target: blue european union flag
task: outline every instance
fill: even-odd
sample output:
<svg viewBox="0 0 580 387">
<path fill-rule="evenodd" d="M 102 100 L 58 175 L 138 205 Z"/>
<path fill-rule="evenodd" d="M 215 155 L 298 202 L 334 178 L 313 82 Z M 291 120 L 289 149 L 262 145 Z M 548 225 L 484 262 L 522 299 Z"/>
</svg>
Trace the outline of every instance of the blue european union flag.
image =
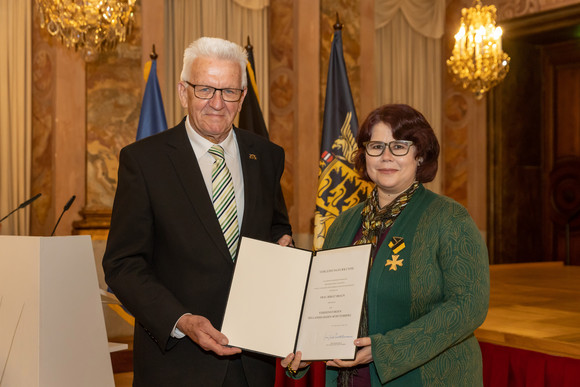
<svg viewBox="0 0 580 387">
<path fill-rule="evenodd" d="M 167 129 L 167 123 L 160 89 L 157 76 L 156 65 L 156 60 L 153 58 L 143 98 L 140 115 L 136 139 L 139 140 L 149 136 L 163 131 Z"/>
</svg>

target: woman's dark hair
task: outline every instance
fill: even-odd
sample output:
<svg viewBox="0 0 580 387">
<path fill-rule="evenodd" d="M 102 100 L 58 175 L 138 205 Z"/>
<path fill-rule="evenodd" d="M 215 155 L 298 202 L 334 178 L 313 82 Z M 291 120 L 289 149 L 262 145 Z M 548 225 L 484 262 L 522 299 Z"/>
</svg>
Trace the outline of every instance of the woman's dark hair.
<svg viewBox="0 0 580 387">
<path fill-rule="evenodd" d="M 423 160 L 417 168 L 416 178 L 419 182 L 424 183 L 432 181 L 437 173 L 438 166 L 439 144 L 432 128 L 424 116 L 419 112 L 413 108 L 405 104 L 387 104 L 377 108 L 369 114 L 359 129 L 357 139 L 358 150 L 355 156 L 355 169 L 363 179 L 370 181 L 366 168 L 365 148 L 363 143 L 371 139 L 372 129 L 375 125 L 381 122 L 390 126 L 393 134 L 393 138 L 397 140 L 411 140 L 416 148 L 416 159 L 422 158 Z"/>
</svg>

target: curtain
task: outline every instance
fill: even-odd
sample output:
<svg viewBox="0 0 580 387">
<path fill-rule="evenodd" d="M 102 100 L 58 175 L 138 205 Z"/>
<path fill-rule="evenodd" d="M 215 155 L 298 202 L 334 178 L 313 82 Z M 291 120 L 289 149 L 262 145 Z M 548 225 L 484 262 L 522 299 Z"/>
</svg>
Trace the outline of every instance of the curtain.
<svg viewBox="0 0 580 387">
<path fill-rule="evenodd" d="M 375 0 L 375 69 L 376 79 L 375 106 L 390 103 L 405 103 L 422 112 L 431 124 L 439 140 L 441 141 L 442 111 L 442 80 L 443 74 L 441 40 L 444 30 L 445 0 Z M 440 178 L 438 176 L 428 188 L 440 193 Z"/>
<path fill-rule="evenodd" d="M 0 0 L 0 146 L 0 218 L 8 214 L 20 204 L 29 198 L 30 194 L 31 164 L 31 16 L 32 12 L 31 1 Z M 2 222 L 0 233 L 14 235 L 29 235 L 29 208 L 18 211 Z"/>
<path fill-rule="evenodd" d="M 199 37 L 206 36 L 223 38 L 245 46 L 249 37 L 253 48 L 256 70 L 256 79 L 259 91 L 260 103 L 266 123 L 268 122 L 268 90 L 269 86 L 268 67 L 268 12 L 269 0 L 167 0 L 165 12 L 167 18 L 166 23 L 165 44 L 167 55 L 166 89 L 164 93 L 166 104 L 168 126 L 172 127 L 182 119 L 185 113 L 180 104 L 177 93 L 177 84 L 180 78 L 183 61 L 183 52 L 188 45 Z"/>
<path fill-rule="evenodd" d="M 570 387 L 578 386 L 580 378 L 580 359 L 561 356 L 553 356 L 538 352 L 526 350 L 483 342 L 480 342 L 483 362 L 483 383 L 485 387 L 506 387 L 515 386 L 540 387 L 547 386 Z"/>
</svg>

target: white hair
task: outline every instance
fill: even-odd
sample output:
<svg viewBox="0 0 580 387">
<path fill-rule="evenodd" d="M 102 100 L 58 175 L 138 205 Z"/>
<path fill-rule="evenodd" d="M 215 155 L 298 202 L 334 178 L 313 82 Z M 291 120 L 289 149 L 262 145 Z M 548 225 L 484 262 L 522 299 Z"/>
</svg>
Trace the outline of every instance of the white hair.
<svg viewBox="0 0 580 387">
<path fill-rule="evenodd" d="M 207 57 L 230 61 L 239 63 L 242 77 L 241 82 L 241 89 L 246 88 L 247 84 L 246 68 L 247 58 L 247 54 L 244 48 L 237 44 L 230 41 L 218 38 L 208 37 L 203 37 L 192 42 L 184 52 L 183 66 L 181 74 L 181 80 L 186 82 L 188 76 L 188 72 L 192 65 L 194 60 L 199 57 Z"/>
</svg>

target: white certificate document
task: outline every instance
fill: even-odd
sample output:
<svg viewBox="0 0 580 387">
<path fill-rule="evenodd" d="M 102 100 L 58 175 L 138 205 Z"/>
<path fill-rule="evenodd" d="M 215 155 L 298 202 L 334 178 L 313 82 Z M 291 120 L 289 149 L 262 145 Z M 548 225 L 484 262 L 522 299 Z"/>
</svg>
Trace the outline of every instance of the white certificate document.
<svg viewBox="0 0 580 387">
<path fill-rule="evenodd" d="M 357 336 L 365 291 L 371 249 L 371 245 L 361 245 L 323 251 L 314 254 L 310 251 L 287 247 L 243 237 L 241 243 L 221 331 L 229 338 L 229 345 L 282 358 L 298 350 L 302 351 L 304 360 L 353 359 L 356 351 L 353 341 Z"/>
<path fill-rule="evenodd" d="M 354 359 L 356 348 L 353 342 L 357 337 L 365 294 L 371 244 L 319 251 L 312 261 L 310 277 L 306 293 L 297 345 L 297 350 L 302 351 L 303 359 L 314 360 L 347 359 Z"/>
</svg>

